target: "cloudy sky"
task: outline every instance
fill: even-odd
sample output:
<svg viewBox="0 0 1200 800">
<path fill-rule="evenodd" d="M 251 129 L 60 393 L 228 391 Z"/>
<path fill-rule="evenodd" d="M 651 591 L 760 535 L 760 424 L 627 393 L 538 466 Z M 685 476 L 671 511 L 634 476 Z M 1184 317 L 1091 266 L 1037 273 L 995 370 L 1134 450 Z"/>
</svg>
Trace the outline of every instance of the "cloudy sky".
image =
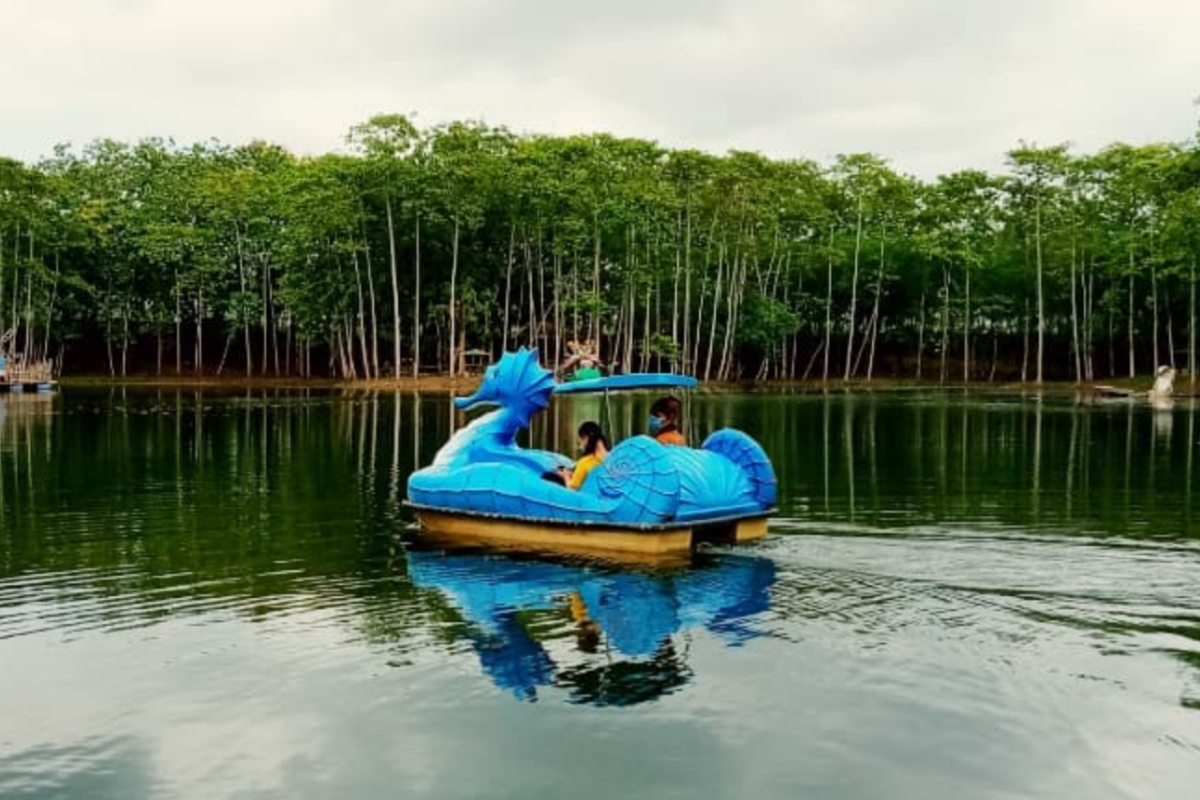
<svg viewBox="0 0 1200 800">
<path fill-rule="evenodd" d="M 522 132 L 568 133 L 600 130 L 711 150 L 754 149 L 774 156 L 828 158 L 840 152 L 869 150 L 887 156 L 900 168 L 926 176 L 963 166 L 999 167 L 1004 151 L 1021 139 L 1094 148 L 1111 141 L 1181 140 L 1193 134 L 1200 114 L 1200 3 L 1191 0 L 514 0 L 4 0 L 0 9 L 0 154 L 29 159 L 48 153 L 56 142 L 158 135 L 184 141 L 214 137 L 234 143 L 263 137 L 309 153 L 340 148 L 349 126 L 383 110 L 413 113 L 422 126 L 457 118 L 477 118 Z"/>
</svg>

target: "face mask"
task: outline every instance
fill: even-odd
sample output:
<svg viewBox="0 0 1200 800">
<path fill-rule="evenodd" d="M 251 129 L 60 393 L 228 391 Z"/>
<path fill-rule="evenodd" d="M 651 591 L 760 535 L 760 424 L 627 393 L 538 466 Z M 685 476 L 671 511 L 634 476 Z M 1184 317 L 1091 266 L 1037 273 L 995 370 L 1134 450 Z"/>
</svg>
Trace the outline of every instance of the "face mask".
<svg viewBox="0 0 1200 800">
<path fill-rule="evenodd" d="M 663 419 L 655 415 L 650 415 L 648 422 L 648 428 L 651 434 L 654 435 L 660 432 L 663 427 Z"/>
<path fill-rule="evenodd" d="M 587 449 L 587 445 L 586 441 L 577 445 L 579 446 L 577 448 L 580 454 L 585 454 Z"/>
</svg>

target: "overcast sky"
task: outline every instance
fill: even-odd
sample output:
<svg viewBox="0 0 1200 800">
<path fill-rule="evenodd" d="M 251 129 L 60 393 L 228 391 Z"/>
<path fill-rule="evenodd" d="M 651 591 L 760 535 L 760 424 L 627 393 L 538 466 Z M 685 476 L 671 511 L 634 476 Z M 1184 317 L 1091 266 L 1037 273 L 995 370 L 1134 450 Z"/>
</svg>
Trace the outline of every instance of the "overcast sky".
<svg viewBox="0 0 1200 800">
<path fill-rule="evenodd" d="M 731 148 L 759 150 L 773 156 L 827 159 L 840 152 L 873 151 L 890 158 L 899 168 L 925 176 L 963 167 L 1000 167 L 1004 151 L 1021 139 L 1093 149 L 1111 141 L 1177 141 L 1193 135 L 1200 112 L 1200 2 L 1193 0 L 526 0 L 4 0 L 0 5 L 0 154 L 30 159 L 49 153 L 56 142 L 155 135 L 189 141 L 214 137 L 234 143 L 265 137 L 306 153 L 342 148 L 346 129 L 377 112 L 412 112 L 420 125 L 472 117 L 523 132 L 567 133 L 605 131 L 722 152 Z"/>
</svg>

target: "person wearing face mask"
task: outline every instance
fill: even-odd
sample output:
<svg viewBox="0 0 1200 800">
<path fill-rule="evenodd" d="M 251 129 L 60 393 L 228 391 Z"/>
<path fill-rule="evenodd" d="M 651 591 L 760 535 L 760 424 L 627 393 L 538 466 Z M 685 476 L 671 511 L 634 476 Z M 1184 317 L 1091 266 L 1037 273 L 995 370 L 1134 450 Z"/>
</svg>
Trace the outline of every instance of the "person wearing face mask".
<svg viewBox="0 0 1200 800">
<path fill-rule="evenodd" d="M 662 445 L 686 446 L 686 440 L 679 429 L 679 420 L 681 412 L 681 406 L 679 400 L 674 397 L 669 396 L 657 399 L 651 407 L 648 425 L 650 435 Z"/>
<path fill-rule="evenodd" d="M 609 449 L 609 444 L 599 425 L 593 421 L 586 421 L 578 429 L 580 459 L 576 463 L 568 483 L 569 488 L 577 490 L 582 486 L 588 474 L 608 457 Z"/>
</svg>

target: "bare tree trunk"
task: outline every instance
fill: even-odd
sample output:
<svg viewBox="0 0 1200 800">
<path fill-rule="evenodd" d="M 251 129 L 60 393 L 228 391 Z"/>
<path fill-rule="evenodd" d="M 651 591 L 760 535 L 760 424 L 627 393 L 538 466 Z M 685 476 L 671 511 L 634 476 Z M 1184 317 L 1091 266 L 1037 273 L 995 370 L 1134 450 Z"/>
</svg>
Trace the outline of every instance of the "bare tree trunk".
<svg viewBox="0 0 1200 800">
<path fill-rule="evenodd" d="M 601 275 L 601 245 L 599 223 L 599 212 L 593 212 L 593 237 L 594 243 L 593 262 L 593 305 L 591 327 L 593 341 L 599 346 L 601 334 L 601 327 L 598 307 L 596 303 L 600 297 Z"/>
<path fill-rule="evenodd" d="M 885 245 L 886 237 L 881 229 L 880 253 L 874 301 L 870 331 L 870 345 L 866 379 L 868 383 L 872 380 L 879 323 L 880 308 L 885 260 Z"/>
<path fill-rule="evenodd" d="M 699 302 L 697 312 L 695 331 L 693 339 L 693 349 L 691 355 L 691 362 L 693 366 L 692 372 L 699 372 L 699 364 L 700 348 L 702 337 L 705 304 L 707 289 L 707 273 L 702 278 Z"/>
<path fill-rule="evenodd" d="M 1028 376 L 1029 344 L 1029 335 L 1030 331 L 1029 318 L 1029 301 L 1026 297 L 1024 318 L 1022 318 L 1023 336 L 1022 361 L 1021 372 L 1021 382 L 1026 384 Z"/>
<path fill-rule="evenodd" d="M 415 243 L 414 277 L 415 281 L 414 298 L 414 315 L 413 322 L 414 326 L 413 345 L 413 378 L 419 377 L 419 373 L 421 357 L 421 326 L 420 307 L 421 285 L 420 212 L 419 208 L 414 211 Z M 397 346 L 397 375 L 399 374 L 399 350 Z"/>
<path fill-rule="evenodd" d="M 628 291 L 628 298 L 627 331 L 625 337 L 625 355 L 623 361 L 627 366 L 627 368 L 632 369 L 635 337 L 636 311 L 636 294 L 635 287 L 631 284 Z"/>
<path fill-rule="evenodd" d="M 448 363 L 450 376 L 457 376 L 459 371 L 456 360 L 457 306 L 457 276 L 460 224 L 456 216 L 454 223 L 454 228 L 452 250 L 452 265 L 450 287 L 449 322 L 449 356 Z"/>
<path fill-rule="evenodd" d="M 859 269 L 859 259 L 860 255 L 863 221 L 863 202 L 860 195 L 858 202 L 855 249 L 854 253 L 851 292 L 851 299 L 849 311 L 849 328 L 846 355 L 846 363 L 844 373 L 844 380 L 849 380 L 852 372 L 852 360 L 856 321 L 857 284 Z"/>
<path fill-rule="evenodd" d="M 1095 259 L 1093 255 L 1091 267 L 1088 274 L 1087 325 L 1085 329 L 1085 334 L 1087 342 L 1087 349 L 1088 379 L 1092 381 L 1095 377 L 1095 370 L 1094 341 L 1093 337 L 1094 329 L 1094 305 L 1095 293 L 1094 289 L 1095 273 Z"/>
<path fill-rule="evenodd" d="M 181 297 L 182 293 L 178 276 L 178 271 L 175 269 L 174 276 L 175 306 L 175 340 L 176 374 L 177 376 L 182 374 L 182 318 Z"/>
<path fill-rule="evenodd" d="M 708 382 L 710 378 L 713 358 L 719 305 L 722 294 L 722 282 L 724 262 L 724 244 L 722 244 L 719 252 L 711 322 L 704 376 L 704 381 Z"/>
<path fill-rule="evenodd" d="M 261 375 L 267 375 L 269 360 L 269 334 L 271 319 L 271 310 L 269 296 L 269 271 L 266 260 L 260 256 L 260 265 L 262 273 L 262 279 L 261 294 L 263 307 L 261 320 L 262 324 Z"/>
<path fill-rule="evenodd" d="M 366 283 L 368 290 L 370 321 L 370 336 L 371 350 L 370 371 L 373 377 L 378 380 L 381 376 L 379 366 L 377 301 L 370 244 L 364 238 L 365 246 L 364 250 L 366 274 Z M 265 358 L 266 337 L 264 333 L 264 360 Z M 398 365 L 394 370 L 394 374 L 398 374 Z M 398 317 L 398 305 L 396 312 Z M 266 369 L 264 364 L 264 374 Z"/>
<path fill-rule="evenodd" d="M 1108 315 L 1108 364 L 1110 377 L 1116 377 L 1117 371 L 1117 365 L 1115 353 L 1115 312 L 1110 308 Z"/>
<path fill-rule="evenodd" d="M 692 347 L 692 372 L 698 374 L 700 366 L 700 350 L 703 337 L 704 323 L 704 310 L 708 288 L 708 278 L 711 265 L 711 257 L 716 227 L 717 217 L 714 213 L 713 219 L 705 245 L 704 265 L 701 275 L 700 297 Z"/>
<path fill-rule="evenodd" d="M 0 229 L 0 338 L 6 332 L 4 308 L 4 290 L 5 280 L 4 257 L 4 232 Z"/>
<path fill-rule="evenodd" d="M 615 322 L 613 339 L 610 344 L 612 359 L 616 362 L 620 362 L 624 356 L 623 346 L 626 328 L 626 316 L 628 312 L 628 296 L 631 288 L 627 278 L 622 287 L 620 302 Z"/>
<path fill-rule="evenodd" d="M 253 359 L 249 321 L 246 315 L 245 303 L 247 291 L 243 249 L 240 233 L 240 227 L 235 220 L 234 224 L 241 295 L 239 303 L 239 319 L 243 328 L 246 365 L 246 376 L 251 377 L 253 373 Z"/>
<path fill-rule="evenodd" d="M 105 345 L 110 377 L 116 377 L 116 372 L 112 341 L 112 310 L 110 305 L 111 301 L 111 291 L 108 292 L 109 296 L 106 301 L 104 312 L 105 322 Z M 14 332 L 19 324 L 19 319 L 14 316 Z M 14 284 L 19 281 L 18 277 L 14 274 Z M 15 347 L 15 333 L 13 341 Z"/>
<path fill-rule="evenodd" d="M 1194 386 L 1196 379 L 1197 364 L 1196 355 L 1196 259 L 1194 254 L 1190 261 L 1190 275 L 1189 320 L 1188 324 L 1189 336 L 1189 349 L 1188 362 L 1189 384 Z"/>
<path fill-rule="evenodd" d="M 877 318 L 873 315 L 868 317 L 867 324 L 863 331 L 863 340 L 859 346 L 858 352 L 854 360 L 854 365 L 852 371 L 852 375 L 857 375 L 863 357 L 870 347 L 874 328 L 877 322 Z"/>
<path fill-rule="evenodd" d="M 357 329 L 366 380 L 371 379 L 369 350 L 366 337 L 365 316 L 364 298 L 360 265 L 356 247 L 352 252 L 352 261 L 354 268 L 356 282 L 357 308 Z M 351 350 L 353 345 L 351 341 Z"/>
<path fill-rule="evenodd" d="M 815 364 L 817 358 L 825 347 L 824 342 L 819 342 L 810 359 L 801 377 L 800 381 L 807 381 Z"/>
<path fill-rule="evenodd" d="M 275 376 L 279 377 L 281 373 L 279 351 L 279 314 L 274 302 L 273 279 L 271 272 L 270 261 L 263 263 L 267 281 L 269 318 L 271 345 L 273 360 L 273 369 Z M 285 359 L 284 365 L 290 372 L 290 364 Z"/>
<path fill-rule="evenodd" d="M 561 355 L 561 348 L 563 340 L 563 331 L 565 320 L 562 309 L 561 296 L 562 270 L 561 263 L 561 255 L 555 247 L 552 257 L 554 276 L 552 291 L 552 300 L 554 308 L 555 326 L 554 351 L 554 362 L 556 366 L 562 362 Z"/>
<path fill-rule="evenodd" d="M 523 259 L 525 263 L 525 270 L 527 283 L 529 308 L 528 319 L 528 343 L 531 348 L 536 347 L 538 332 L 538 311 L 536 303 L 534 266 L 530 251 L 528 239 L 526 238 L 523 249 Z M 600 341 L 597 337 L 597 346 Z"/>
<path fill-rule="evenodd" d="M 1040 386 L 1043 382 L 1044 362 L 1044 339 L 1045 329 L 1042 246 L 1041 225 L 1041 190 L 1039 185 L 1037 194 L 1035 212 L 1035 237 L 1037 280 L 1037 308 L 1038 322 L 1036 383 Z"/>
<path fill-rule="evenodd" d="M 645 302 L 645 309 L 644 332 L 641 359 L 641 371 L 648 371 L 648 367 L 650 362 L 651 352 L 650 342 L 651 338 L 651 307 L 652 289 L 651 285 L 647 284 Z"/>
<path fill-rule="evenodd" d="M 822 377 L 823 381 L 828 382 L 829 375 L 832 329 L 832 300 L 833 278 L 833 247 L 835 226 L 831 222 L 830 229 L 827 274 L 827 287 L 826 310 L 824 352 L 823 356 L 824 360 Z"/>
<path fill-rule="evenodd" d="M 198 288 L 197 292 L 196 311 L 196 329 L 195 358 L 194 372 L 198 375 L 202 374 L 203 366 L 203 317 L 204 313 L 203 296 L 203 289 L 202 284 Z"/>
<path fill-rule="evenodd" d="M 971 367 L 971 354 L 970 335 L 972 318 L 971 311 L 970 276 L 971 272 L 969 260 L 964 263 L 964 311 L 963 334 L 963 384 L 970 383 Z"/>
<path fill-rule="evenodd" d="M 1074 355 L 1075 379 L 1077 384 L 1081 383 L 1083 378 L 1083 361 L 1079 329 L 1076 294 L 1076 261 L 1077 253 L 1075 224 L 1073 218 L 1071 232 L 1070 273 L 1070 280 L 1071 290 L 1070 294 L 1071 308 L 1072 339 Z"/>
<path fill-rule="evenodd" d="M 1129 308 L 1128 315 L 1128 334 L 1129 356 L 1129 378 L 1136 377 L 1135 358 L 1134 325 L 1134 292 L 1135 286 L 1134 282 L 1133 267 L 1133 253 L 1130 249 L 1130 265 L 1128 303 Z"/>
<path fill-rule="evenodd" d="M 224 365 L 225 365 L 230 347 L 235 336 L 236 331 L 232 330 L 227 335 L 225 345 L 223 349 L 221 358 L 218 365 L 215 375 L 218 377 L 222 374 Z"/>
<path fill-rule="evenodd" d="M 572 340 L 579 341 L 579 278 L 580 265 L 578 261 L 578 253 L 572 248 L 571 271 L 572 319 Z"/>
<path fill-rule="evenodd" d="M 677 227 L 675 241 L 675 262 L 672 299 L 672 310 L 671 341 L 677 345 L 680 340 L 679 333 L 680 315 L 679 302 L 680 298 L 682 263 L 682 254 L 680 246 L 680 235 L 682 231 L 682 212 L 677 215 Z M 677 370 L 678 366 L 673 364 L 673 369 Z"/>
<path fill-rule="evenodd" d="M 998 357 L 998 330 L 993 326 L 991 330 L 993 347 L 992 348 L 991 360 L 988 378 L 989 383 L 994 381 Z"/>
<path fill-rule="evenodd" d="M 385 199 L 385 208 L 389 242 L 389 254 L 391 285 L 393 305 L 393 375 L 398 380 L 401 373 L 401 320 L 399 294 L 398 265 L 393 209 L 390 194 Z M 417 374 L 419 356 L 414 352 L 414 378 Z M 414 311 L 414 327 L 419 326 L 419 311 Z M 419 284 L 414 302 L 419 304 Z"/>
<path fill-rule="evenodd" d="M 1160 328 L 1159 317 L 1159 310 L 1156 269 L 1153 262 L 1153 258 L 1151 258 L 1151 285 L 1152 325 L 1153 329 L 1152 336 L 1152 354 L 1153 352 L 1152 370 L 1156 370 L 1162 363 L 1159 347 L 1159 332 Z"/>
<path fill-rule="evenodd" d="M 127 302 L 123 310 L 123 335 L 121 359 L 121 376 L 124 377 L 128 374 L 127 368 L 128 360 L 128 348 L 130 339 L 129 330 L 129 319 L 131 311 L 129 304 Z"/>
<path fill-rule="evenodd" d="M 747 258 L 739 246 L 739 250 L 731 267 L 731 277 L 726 295 L 727 301 L 727 317 L 725 334 L 723 340 L 721 363 L 718 373 L 719 379 L 723 381 L 728 380 L 732 371 L 734 358 L 733 349 L 740 305 L 740 301 L 747 276 Z"/>
<path fill-rule="evenodd" d="M 1092 328 L 1094 323 L 1092 317 L 1092 305 L 1090 287 L 1090 270 L 1085 257 L 1081 257 L 1079 261 L 1080 267 L 1080 286 L 1082 310 L 1081 330 L 1080 337 L 1081 343 L 1084 379 L 1090 381 L 1094 379 Z"/>
<path fill-rule="evenodd" d="M 950 287 L 949 265 L 943 265 L 943 291 L 942 334 L 940 369 L 940 383 L 944 384 L 947 379 L 947 361 L 949 341 Z"/>
<path fill-rule="evenodd" d="M 60 253 L 55 249 L 55 265 L 54 280 L 52 286 L 52 291 L 48 305 L 43 348 L 41 359 L 48 360 L 53 314 L 54 308 L 56 304 L 60 273 Z M 159 375 L 161 375 L 161 325 L 156 324 L 156 329 L 159 333 Z"/>
<path fill-rule="evenodd" d="M 343 339 L 346 362 L 349 370 L 349 377 L 353 380 L 357 380 L 358 376 L 357 372 L 357 368 L 354 356 L 354 341 L 352 325 L 349 315 L 344 315 L 343 322 L 344 337 Z"/>
<path fill-rule="evenodd" d="M 508 341 L 510 329 L 511 285 L 514 258 L 515 240 L 515 223 L 510 223 L 510 237 L 506 265 L 506 275 L 504 297 L 503 328 L 502 333 L 502 352 L 508 352 Z"/>
<path fill-rule="evenodd" d="M 690 325 L 691 313 L 691 219 L 690 186 L 685 209 L 684 279 L 683 344 L 682 352 L 683 356 L 682 373 L 691 374 L 693 364 L 689 361 L 691 332 Z"/>
<path fill-rule="evenodd" d="M 1168 287 L 1164 286 L 1163 296 L 1167 319 L 1166 322 L 1166 331 L 1168 351 L 1167 363 L 1172 369 L 1176 368 L 1175 350 L 1173 334 L 1173 320 Z"/>
<path fill-rule="evenodd" d="M 921 294 L 919 320 L 917 356 L 916 372 L 915 379 L 920 381 L 922 376 L 923 343 L 925 334 L 926 318 L 926 292 L 923 287 Z"/>
<path fill-rule="evenodd" d="M 538 322 L 538 329 L 541 335 L 541 352 L 548 354 L 550 349 L 549 344 L 549 321 L 550 307 L 547 303 L 546 294 L 546 270 L 542 244 L 542 236 L 540 226 L 537 231 L 536 247 L 533 252 L 533 263 L 536 268 L 538 279 L 538 300 L 540 312 Z"/>
</svg>

